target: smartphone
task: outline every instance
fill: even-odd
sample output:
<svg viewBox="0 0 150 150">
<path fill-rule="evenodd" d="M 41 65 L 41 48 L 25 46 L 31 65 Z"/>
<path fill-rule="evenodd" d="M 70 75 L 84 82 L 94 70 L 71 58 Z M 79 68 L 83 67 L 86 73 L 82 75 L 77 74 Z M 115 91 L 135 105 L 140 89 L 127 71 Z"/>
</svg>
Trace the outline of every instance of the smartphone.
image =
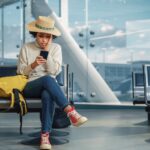
<svg viewBox="0 0 150 150">
<path fill-rule="evenodd" d="M 48 55 L 48 51 L 42 50 L 40 52 L 40 56 L 41 56 L 45 59 L 47 59 Z"/>
</svg>

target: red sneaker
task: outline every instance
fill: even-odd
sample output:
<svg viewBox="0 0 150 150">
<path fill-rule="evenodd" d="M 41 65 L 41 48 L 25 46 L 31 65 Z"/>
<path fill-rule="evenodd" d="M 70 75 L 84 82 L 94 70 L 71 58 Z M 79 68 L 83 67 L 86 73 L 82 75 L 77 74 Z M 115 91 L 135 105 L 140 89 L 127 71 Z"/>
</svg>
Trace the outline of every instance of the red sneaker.
<svg viewBox="0 0 150 150">
<path fill-rule="evenodd" d="M 72 108 L 67 114 L 70 120 L 71 124 L 77 127 L 78 127 L 83 124 L 88 120 L 87 118 L 79 114 L 74 108 L 73 106 Z"/>
<path fill-rule="evenodd" d="M 41 133 L 41 137 L 40 150 L 51 150 L 51 145 L 49 139 L 49 133 L 47 132 L 45 133 Z"/>
</svg>

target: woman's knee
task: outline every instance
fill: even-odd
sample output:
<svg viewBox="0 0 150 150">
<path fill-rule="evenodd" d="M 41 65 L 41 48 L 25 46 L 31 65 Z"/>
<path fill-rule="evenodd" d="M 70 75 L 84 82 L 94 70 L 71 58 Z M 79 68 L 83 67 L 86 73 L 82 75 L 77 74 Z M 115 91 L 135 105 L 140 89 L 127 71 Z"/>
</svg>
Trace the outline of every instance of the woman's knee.
<svg viewBox="0 0 150 150">
<path fill-rule="evenodd" d="M 55 79 L 48 75 L 42 77 L 43 79 L 43 83 L 45 84 L 53 82 L 56 82 Z"/>
<path fill-rule="evenodd" d="M 44 76 L 43 79 L 43 88 L 47 90 L 49 90 L 47 91 L 51 93 L 53 88 L 53 91 L 55 89 L 59 86 L 58 85 L 55 79 L 56 78 L 51 77 L 47 75 L 48 76 Z"/>
</svg>

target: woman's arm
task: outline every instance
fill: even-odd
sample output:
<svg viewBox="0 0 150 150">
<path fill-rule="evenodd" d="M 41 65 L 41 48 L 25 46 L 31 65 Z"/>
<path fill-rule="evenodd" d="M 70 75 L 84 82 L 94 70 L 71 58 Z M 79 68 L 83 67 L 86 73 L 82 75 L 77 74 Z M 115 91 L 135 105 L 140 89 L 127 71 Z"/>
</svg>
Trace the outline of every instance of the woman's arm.
<svg viewBox="0 0 150 150">
<path fill-rule="evenodd" d="M 27 51 L 25 47 L 26 46 L 22 47 L 20 52 L 18 61 L 17 66 L 17 74 L 29 75 L 29 74 L 32 70 L 31 65 L 32 64 L 28 65 L 27 52 Z"/>
</svg>

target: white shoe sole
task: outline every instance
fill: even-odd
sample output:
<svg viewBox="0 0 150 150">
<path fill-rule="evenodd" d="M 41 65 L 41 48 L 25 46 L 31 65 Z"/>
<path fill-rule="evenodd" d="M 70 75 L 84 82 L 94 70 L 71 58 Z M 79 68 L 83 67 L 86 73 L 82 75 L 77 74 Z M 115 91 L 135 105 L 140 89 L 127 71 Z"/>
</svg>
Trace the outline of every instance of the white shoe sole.
<svg viewBox="0 0 150 150">
<path fill-rule="evenodd" d="M 51 150 L 51 145 L 47 144 L 44 144 L 40 145 L 40 150 Z"/>
<path fill-rule="evenodd" d="M 78 127 L 82 125 L 89 120 L 85 117 L 81 117 L 78 121 L 77 123 L 72 123 L 72 125 Z"/>
</svg>

